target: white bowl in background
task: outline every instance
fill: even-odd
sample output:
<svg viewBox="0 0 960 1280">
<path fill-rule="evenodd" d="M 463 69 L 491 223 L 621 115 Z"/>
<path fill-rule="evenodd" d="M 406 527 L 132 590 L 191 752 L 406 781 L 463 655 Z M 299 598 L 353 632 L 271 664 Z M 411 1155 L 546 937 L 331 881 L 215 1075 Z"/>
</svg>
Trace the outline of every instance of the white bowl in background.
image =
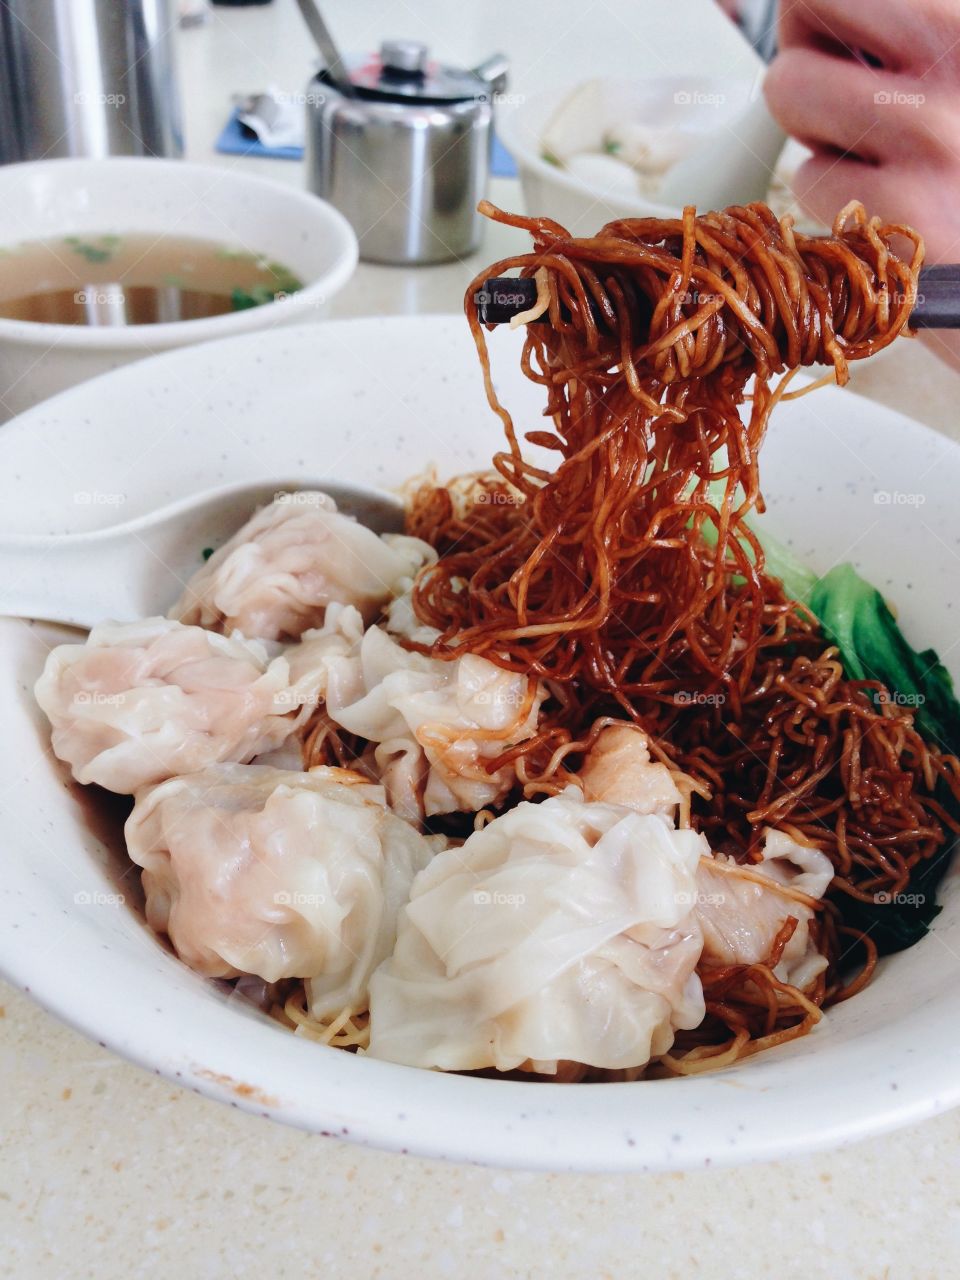
<svg viewBox="0 0 960 1280">
<path fill-rule="evenodd" d="M 675 76 L 630 79 L 608 78 L 571 85 L 523 98 L 516 106 L 497 115 L 497 135 L 516 162 L 528 214 L 552 217 L 575 235 L 591 235 L 604 223 L 618 218 L 678 217 L 685 202 L 709 209 L 765 196 L 784 136 L 771 119 L 758 92 L 759 81 L 743 78 Z M 568 119 L 570 153 L 599 150 L 603 132 L 619 122 L 670 127 L 678 145 L 676 171 L 667 171 L 661 179 L 665 192 L 674 191 L 676 200 L 623 191 L 619 181 L 608 183 L 596 173 L 589 181 L 544 159 L 544 134 L 560 107 L 577 93 L 577 102 Z"/>
<path fill-rule="evenodd" d="M 811 1035 L 706 1076 L 612 1084 L 562 1085 L 448 1075 L 357 1057 L 298 1038 L 187 968 L 148 929 L 136 904 L 138 876 L 122 851 L 117 808 L 104 793 L 75 786 L 49 750 L 49 729 L 30 692 L 50 646 L 76 633 L 0 618 L 0 973 L 87 1035 L 188 1087 L 298 1126 L 389 1149 L 475 1162 L 559 1170 L 682 1169 L 799 1154 L 915 1121 L 960 1102 L 960 867 L 948 871 L 932 933 L 910 950 L 886 958 L 866 991 L 832 1009 Z M 483 466 L 503 441 L 501 425 L 486 405 L 476 354 L 463 317 L 368 318 L 254 335 L 174 352 L 95 380 L 46 402 L 0 432 L 0 472 L 6 480 L 0 519 L 4 531 L 47 532 L 102 528 L 219 483 L 325 475 L 388 489 L 434 462 L 442 476 Z M 896 604 L 914 646 L 936 645 L 956 672 L 956 563 L 944 533 L 955 526 L 960 449 L 901 415 L 834 387 L 779 405 L 762 457 L 770 529 L 818 572 L 847 556 Z M 490 337 L 497 388 L 520 422 L 536 422 L 544 396 L 517 368 L 522 334 L 501 330 Z M 924 494 L 924 508 L 875 501 L 883 490 Z"/>
<path fill-rule="evenodd" d="M 0 167 L 0 251 L 22 242 L 65 236 L 103 233 L 184 235 L 257 252 L 280 262 L 302 281 L 305 288 L 285 299 L 228 314 L 168 323 L 110 327 L 47 324 L 0 318 L 0 422 L 65 388 L 126 363 L 176 347 L 282 324 L 309 322 L 323 317 L 326 302 L 345 284 L 357 266 L 357 237 L 341 214 L 319 198 L 304 191 L 227 168 L 150 158 L 112 158 L 108 159 L 58 159 Z"/>
</svg>

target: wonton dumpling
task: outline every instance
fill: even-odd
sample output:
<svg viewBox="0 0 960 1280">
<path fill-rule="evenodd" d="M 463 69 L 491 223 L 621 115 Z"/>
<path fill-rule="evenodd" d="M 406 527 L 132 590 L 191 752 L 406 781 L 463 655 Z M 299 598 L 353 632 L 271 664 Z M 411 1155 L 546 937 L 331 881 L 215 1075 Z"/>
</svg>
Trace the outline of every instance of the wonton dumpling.
<svg viewBox="0 0 960 1280">
<path fill-rule="evenodd" d="M 370 1055 L 410 1065 L 456 1070 L 514 1069 L 524 1065 L 551 1074 L 561 1059 L 612 1069 L 637 1067 L 670 1049 L 676 1029 L 697 1027 L 704 1015 L 702 990 L 695 971 L 703 940 L 694 914 L 695 872 L 707 841 L 691 831 L 670 830 L 660 817 L 636 814 L 617 806 L 585 803 L 576 787 L 569 790 L 540 804 L 522 803 L 468 838 L 462 847 L 439 853 L 414 882 L 409 905 L 401 914 L 395 953 L 375 972 L 370 984 Z"/>
<path fill-rule="evenodd" d="M 406 650 L 376 625 L 366 631 L 356 656 L 330 675 L 326 702 L 328 715 L 336 724 L 377 744 L 375 751 L 376 765 L 393 807 L 410 819 L 456 811 L 476 811 L 503 799 L 515 781 L 515 771 L 509 766 L 490 774 L 483 763 L 536 733 L 540 705 L 547 693 L 539 683 L 531 699 L 528 677 L 502 669 L 479 655 L 466 654 L 450 663 Z"/>
<path fill-rule="evenodd" d="M 387 600 L 403 591 L 422 566 L 436 559 L 434 550 L 419 539 L 389 534 L 379 536 L 351 517 L 338 512 L 334 499 L 317 491 L 282 495 L 259 511 L 194 574 L 168 616 L 226 633 L 236 630 L 247 636 L 268 639 L 297 638 L 306 630 L 321 625 L 327 605 L 332 602 L 355 605 L 369 622 Z"/>
<path fill-rule="evenodd" d="M 302 713 L 288 686 L 288 664 L 282 657 L 270 662 L 264 645 L 238 636 L 226 637 L 162 617 L 129 623 L 102 623 L 90 632 L 85 643 L 59 646 L 51 652 L 34 690 L 38 703 L 51 721 L 53 752 L 70 765 L 74 776 L 81 784 L 95 783 L 117 793 L 132 793 L 142 786 L 223 761 L 244 761 L 278 746 L 291 734 Z"/>
<path fill-rule="evenodd" d="M 198 972 L 219 978 L 251 973 L 271 982 L 290 977 L 306 978 L 310 1010 L 317 1018 L 347 1007 L 363 1008 L 370 971 L 393 949 L 398 911 L 407 898 L 412 877 L 428 861 L 434 845 L 384 806 L 383 789 L 346 770 L 320 768 L 304 774 L 257 766 L 219 765 L 185 777 L 175 778 L 140 794 L 124 829 L 130 856 L 143 870 L 147 920 L 154 929 L 167 934 L 181 958 Z"/>
<path fill-rule="evenodd" d="M 704 935 L 703 965 L 716 967 L 731 964 L 765 963 L 777 934 L 788 917 L 796 917 L 798 924 L 773 972 L 780 980 L 805 990 L 828 965 L 827 958 L 818 952 L 808 930 L 814 909 L 780 891 L 777 886 L 787 886 L 820 900 L 835 874 L 829 858 L 819 850 L 799 845 L 784 832 L 766 829 L 762 862 L 748 866 L 749 872 L 761 875 L 769 885 L 726 871 L 717 870 L 707 862 L 702 863 L 697 875 L 698 901 L 697 913 Z M 729 868 L 739 865 L 716 854 L 714 861 Z"/>
</svg>

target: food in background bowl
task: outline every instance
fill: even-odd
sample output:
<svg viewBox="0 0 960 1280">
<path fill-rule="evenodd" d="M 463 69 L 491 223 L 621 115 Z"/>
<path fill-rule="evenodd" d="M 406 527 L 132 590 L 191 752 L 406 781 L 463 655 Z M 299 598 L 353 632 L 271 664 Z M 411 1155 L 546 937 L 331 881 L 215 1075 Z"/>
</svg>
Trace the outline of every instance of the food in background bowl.
<svg viewBox="0 0 960 1280">
<path fill-rule="evenodd" d="M 767 111 L 757 79 L 671 76 L 633 79 L 595 79 L 571 88 L 531 96 L 499 117 L 498 134 L 516 161 L 528 213 L 548 213 L 575 234 L 588 235 L 597 224 L 620 217 L 666 216 L 690 202 L 704 209 L 766 199 L 778 213 L 795 210 L 788 189 L 789 174 L 801 161 L 799 144 L 788 142 Z"/>
<path fill-rule="evenodd" d="M 601 189 L 658 200 L 666 173 L 720 128 L 718 112 L 728 98 L 718 90 L 693 92 L 676 89 L 673 81 L 655 81 L 635 86 L 596 79 L 577 86 L 557 105 L 541 130 L 541 159 Z M 742 112 L 745 104 L 739 104 L 736 113 Z"/>
</svg>

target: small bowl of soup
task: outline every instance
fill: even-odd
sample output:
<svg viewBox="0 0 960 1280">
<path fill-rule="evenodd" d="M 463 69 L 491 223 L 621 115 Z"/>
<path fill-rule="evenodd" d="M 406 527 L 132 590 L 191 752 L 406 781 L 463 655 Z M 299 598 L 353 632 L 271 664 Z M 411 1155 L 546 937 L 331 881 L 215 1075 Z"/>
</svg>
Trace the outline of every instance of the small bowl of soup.
<svg viewBox="0 0 960 1280">
<path fill-rule="evenodd" d="M 332 296 L 346 283 L 357 265 L 357 240 L 346 220 L 326 202 L 307 192 L 231 169 L 155 159 L 52 160 L 0 167 L 0 422 L 71 385 L 131 361 L 172 348 L 253 330 L 322 319 Z"/>
</svg>

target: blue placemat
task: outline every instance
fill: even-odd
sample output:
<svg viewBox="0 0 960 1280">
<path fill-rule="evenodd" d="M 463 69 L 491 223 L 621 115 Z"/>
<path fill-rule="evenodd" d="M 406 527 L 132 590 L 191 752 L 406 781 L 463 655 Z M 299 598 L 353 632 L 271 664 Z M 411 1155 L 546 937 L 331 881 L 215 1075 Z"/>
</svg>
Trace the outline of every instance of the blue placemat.
<svg viewBox="0 0 960 1280">
<path fill-rule="evenodd" d="M 302 146 L 267 147 L 242 127 L 235 109 L 216 141 L 215 148 L 221 154 L 253 156 L 294 160 L 303 159 L 304 150 Z M 494 136 L 490 172 L 497 177 L 517 177 L 517 171 L 515 163 L 498 138 Z"/>
<path fill-rule="evenodd" d="M 500 141 L 498 137 L 494 134 L 491 162 L 491 175 L 498 177 L 517 177 L 517 167 L 515 161 Z"/>
<path fill-rule="evenodd" d="M 298 160 L 302 159 L 304 154 L 304 146 L 267 147 L 241 125 L 238 116 L 238 110 L 235 109 L 219 136 L 215 145 L 216 151 L 224 154 L 269 157 L 281 159 Z"/>
</svg>

